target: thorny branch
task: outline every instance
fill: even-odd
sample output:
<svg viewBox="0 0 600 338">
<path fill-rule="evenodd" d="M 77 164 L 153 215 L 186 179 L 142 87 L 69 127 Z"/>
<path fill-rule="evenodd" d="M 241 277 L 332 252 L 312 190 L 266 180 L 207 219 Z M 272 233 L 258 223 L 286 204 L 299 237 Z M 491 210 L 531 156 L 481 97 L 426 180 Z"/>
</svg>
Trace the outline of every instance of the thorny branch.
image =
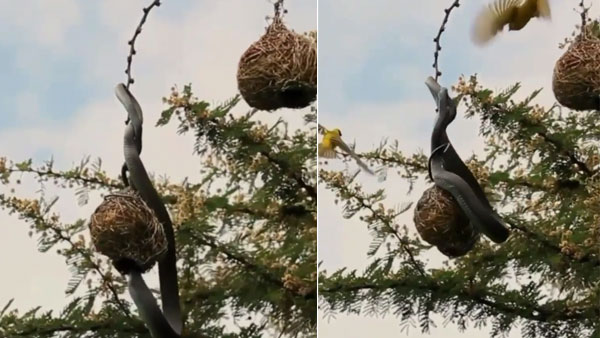
<svg viewBox="0 0 600 338">
<path fill-rule="evenodd" d="M 536 123 L 529 120 L 525 119 L 518 121 L 520 125 L 527 128 L 530 127 L 537 127 L 539 130 L 535 133 L 538 135 L 546 142 L 554 146 L 558 153 L 564 156 L 583 173 L 590 177 L 594 175 L 596 171 L 589 168 L 586 163 L 581 160 L 577 157 L 575 149 L 570 149 L 562 142 L 556 139 L 553 135 L 549 133 L 548 128 L 544 125 L 540 123 Z M 493 107 L 499 110 L 500 112 L 504 110 L 500 105 L 496 105 Z"/>
<path fill-rule="evenodd" d="M 399 234 L 385 218 L 381 217 L 381 214 L 374 208 L 372 204 L 368 203 L 363 197 L 357 194 L 352 194 L 351 197 L 359 203 L 362 208 L 370 211 L 372 215 L 376 217 L 380 221 L 384 224 L 388 232 L 392 234 L 399 242 L 401 248 L 408 257 L 410 265 L 423 277 L 428 276 L 421 264 L 416 260 L 415 255 L 411 249 L 410 244 L 403 238 Z M 341 189 L 348 189 L 342 186 Z"/>
<path fill-rule="evenodd" d="M 17 209 L 16 211 L 20 213 L 24 217 L 29 219 L 37 224 L 45 224 L 61 240 L 69 244 L 71 248 L 75 249 L 90 265 L 93 270 L 97 272 L 100 277 L 113 295 L 115 302 L 126 317 L 131 318 L 131 314 L 126 306 L 121 299 L 117 290 L 107 278 L 99 265 L 95 262 L 93 260 L 90 255 L 79 246 L 68 236 L 64 234 L 62 230 L 54 226 L 52 226 L 39 214 L 26 214 L 21 212 Z M 12 208 L 11 203 L 4 199 L 0 198 L 0 203 L 7 207 Z"/>
<path fill-rule="evenodd" d="M 459 0 L 455 0 L 450 7 L 444 10 L 445 14 L 441 25 L 438 31 L 437 35 L 433 40 L 435 44 L 434 59 L 433 67 L 435 70 L 435 75 L 434 77 L 437 82 L 439 76 L 443 75 L 439 68 L 439 60 L 438 62 L 440 52 L 442 48 L 440 43 L 441 35 L 445 31 L 446 27 L 450 14 L 454 8 L 458 8 L 460 5 Z"/>
<path fill-rule="evenodd" d="M 281 279 L 274 275 L 266 268 L 249 260 L 241 255 L 234 252 L 223 245 L 204 237 L 193 236 L 198 242 L 211 248 L 225 255 L 229 259 L 242 265 L 261 276 L 267 281 L 277 287 L 285 290 L 297 296 L 300 296 L 307 299 L 316 298 L 316 288 L 307 294 L 301 294 L 286 287 L 284 283 Z"/>
<path fill-rule="evenodd" d="M 517 223 L 513 220 L 510 225 L 512 229 L 515 229 L 523 233 L 528 238 L 537 242 L 541 244 L 545 247 L 557 253 L 565 256 L 569 259 L 576 262 L 581 263 L 590 263 L 594 266 L 600 266 L 600 260 L 593 257 L 589 254 L 579 258 L 573 256 L 562 251 L 561 248 L 547 239 L 542 235 L 530 230 L 525 226 L 514 224 Z"/>
<path fill-rule="evenodd" d="M 104 282 L 112 294 L 117 305 L 126 317 L 131 318 L 131 314 L 128 308 L 123 301 L 119 296 L 119 294 L 113 284 L 109 281 L 99 265 L 91 259 L 90 255 L 89 255 L 74 243 L 70 238 L 66 236 L 61 232 L 56 229 L 52 228 L 55 233 L 61 240 L 65 241 L 80 254 L 90 263 L 92 268 L 97 272 L 100 277 Z"/>
<path fill-rule="evenodd" d="M 547 142 L 553 145 L 558 151 L 563 153 L 564 155 L 568 157 L 569 161 L 576 166 L 580 170 L 589 176 L 593 176 L 595 171 L 591 169 L 582 161 L 577 157 L 575 153 L 568 150 L 562 143 L 554 139 L 546 133 L 540 132 L 538 134 Z"/>
<path fill-rule="evenodd" d="M 298 185 L 305 189 L 305 190 L 313 200 L 316 200 L 317 194 L 315 187 L 305 182 L 302 177 L 302 173 L 296 172 L 292 170 L 289 170 L 289 166 L 283 161 L 281 161 L 275 158 L 269 153 L 265 151 L 261 151 L 260 154 L 264 156 L 270 163 L 275 164 L 278 168 L 284 172 L 290 177 L 294 179 Z"/>
<path fill-rule="evenodd" d="M 532 304 L 529 309 L 519 307 L 515 305 L 508 305 L 494 300 L 500 296 L 489 292 L 469 290 L 468 288 L 460 290 L 449 290 L 448 287 L 440 285 L 431 280 L 417 282 L 406 280 L 395 280 L 385 283 L 358 282 L 353 284 L 341 284 L 335 285 L 329 288 L 320 289 L 319 293 L 329 294 L 339 292 L 358 292 L 364 290 L 379 290 L 384 291 L 390 289 L 399 289 L 403 288 L 416 289 L 437 294 L 457 292 L 457 296 L 463 300 L 484 305 L 498 312 L 508 314 L 516 315 L 527 319 L 541 322 L 581 320 L 587 318 L 583 312 L 564 309 L 556 309 L 546 305 Z"/>
<path fill-rule="evenodd" d="M 578 156 L 575 148 L 570 147 L 552 134 L 548 126 L 538 121 L 527 118 L 517 118 L 516 122 L 520 128 L 535 130 L 535 134 L 539 135 L 546 143 L 551 145 L 556 149 L 556 153 L 570 161 L 577 169 L 579 171 L 589 177 L 593 176 L 598 172 L 588 167 Z M 476 94 L 468 94 L 472 102 L 477 104 L 476 108 L 482 112 L 482 117 L 487 118 L 492 115 L 503 116 L 515 115 L 505 104 L 495 103 L 491 104 L 483 102 L 478 98 Z M 487 113 L 490 115 L 486 117 Z"/>
<path fill-rule="evenodd" d="M 63 324 L 46 327 L 41 327 L 37 326 L 30 329 L 11 334 L 11 337 L 30 337 L 34 336 L 41 337 L 55 337 L 61 332 L 79 333 L 83 336 L 87 333 L 92 332 L 96 332 L 108 330 L 115 327 L 116 323 L 106 322 L 96 323 L 88 326 L 84 325 L 76 325 Z M 142 334 L 148 331 L 140 321 L 140 325 L 121 328 L 119 332 L 130 334 Z"/>
<path fill-rule="evenodd" d="M 127 59 L 127 67 L 125 71 L 127 75 L 127 79 L 126 86 L 129 90 L 130 85 L 134 83 L 134 79 L 131 73 L 131 69 L 133 57 L 136 54 L 135 43 L 138 37 L 142 31 L 142 28 L 151 10 L 155 7 L 159 7 L 161 4 L 160 0 L 155 0 L 147 7 L 143 9 L 143 15 L 137 27 L 131 40 L 128 41 L 128 45 L 130 46 L 130 50 Z"/>
<path fill-rule="evenodd" d="M 402 249 L 407 255 L 409 257 L 410 263 L 424 278 L 427 274 L 421 265 L 416 261 L 415 256 L 409 246 L 410 244 L 405 241 L 391 225 L 387 224 L 389 230 L 399 242 Z M 369 210 L 372 214 L 378 216 L 379 220 L 385 223 L 386 221 L 382 218 L 379 215 L 372 205 L 366 203 L 364 199 L 358 196 L 353 196 L 361 205 L 363 207 Z"/>
<path fill-rule="evenodd" d="M 68 182 L 74 182 L 81 183 L 85 186 L 90 186 L 90 185 L 103 187 L 105 188 L 122 189 L 123 185 L 113 180 L 103 180 L 99 178 L 83 175 L 73 175 L 69 177 L 65 177 L 64 173 L 56 172 L 51 169 L 18 168 L 7 168 L 7 173 L 30 173 L 36 175 L 41 179 L 45 178 L 62 179 Z"/>
<path fill-rule="evenodd" d="M 383 153 L 375 154 L 371 152 L 369 153 L 356 154 L 356 156 L 362 159 L 376 162 L 380 162 L 381 164 L 390 168 L 395 167 L 402 167 L 408 169 L 410 168 L 416 172 L 420 172 L 427 173 L 427 163 L 423 162 L 416 158 L 406 158 L 395 156 L 387 156 Z M 337 152 L 336 150 L 336 154 L 346 160 L 352 159 L 350 155 L 343 152 Z"/>
</svg>

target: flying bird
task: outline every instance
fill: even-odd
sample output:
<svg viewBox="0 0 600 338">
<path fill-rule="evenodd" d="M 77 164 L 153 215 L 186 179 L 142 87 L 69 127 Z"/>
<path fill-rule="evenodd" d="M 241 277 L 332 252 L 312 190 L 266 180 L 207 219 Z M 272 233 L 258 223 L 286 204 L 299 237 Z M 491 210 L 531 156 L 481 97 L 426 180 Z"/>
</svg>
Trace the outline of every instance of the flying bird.
<svg viewBox="0 0 600 338">
<path fill-rule="evenodd" d="M 335 149 L 338 148 L 353 158 L 361 169 L 374 176 L 374 173 L 358 156 L 341 138 L 342 134 L 340 129 L 335 129 L 329 130 L 320 125 L 319 124 L 319 129 L 323 135 L 322 141 L 318 145 L 318 156 L 325 158 L 336 158 L 336 154 Z"/>
<path fill-rule="evenodd" d="M 547 19 L 551 19 L 551 12 L 548 0 L 495 0 L 495 2 L 487 5 L 479 14 L 476 18 L 472 33 L 472 39 L 475 44 L 482 45 L 488 42 L 500 32 L 501 32 L 507 24 L 510 32 L 520 30 L 527 25 L 530 20 L 535 17 Z"/>
</svg>

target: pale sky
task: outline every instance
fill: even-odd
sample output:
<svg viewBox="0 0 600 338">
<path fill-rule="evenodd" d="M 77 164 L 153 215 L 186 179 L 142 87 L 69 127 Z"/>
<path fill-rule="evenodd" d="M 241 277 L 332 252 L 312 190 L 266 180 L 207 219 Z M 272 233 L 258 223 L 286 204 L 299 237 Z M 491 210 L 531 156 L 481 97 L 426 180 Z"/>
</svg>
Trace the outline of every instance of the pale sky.
<svg viewBox="0 0 600 338">
<path fill-rule="evenodd" d="M 327 128 L 340 128 L 347 143 L 356 141 L 358 153 L 377 147 L 382 139 L 398 140 L 403 151 L 410 154 L 420 149 L 429 150 L 429 139 L 434 120 L 434 102 L 424 84 L 425 78 L 433 73 L 433 40 L 441 23 L 443 12 L 453 1 L 427 0 L 414 1 L 404 0 L 319 0 L 319 122 Z M 549 106 L 555 102 L 550 85 L 555 60 L 565 51 L 558 49 L 558 43 L 571 34 L 580 18 L 572 9 L 580 2 L 575 0 L 551 0 L 552 22 L 534 20 L 522 31 L 502 34 L 485 48 L 478 48 L 471 43 L 469 34 L 474 16 L 488 0 L 461 1 L 461 6 L 452 13 L 447 29 L 442 38 L 441 67 L 442 71 L 441 84 L 448 87 L 456 83 L 460 74 L 471 75 L 478 72 L 480 83 L 492 89 L 504 89 L 520 80 L 522 88 L 517 97 L 523 98 L 536 88 L 545 88 L 534 102 Z M 358 218 L 347 220 L 341 216 L 342 205 L 334 205 L 334 194 L 319 186 L 319 257 L 328 273 L 344 267 L 361 271 L 369 262 L 366 255 L 371 238 L 364 224 Z M 319 336 L 336 338 L 391 337 L 429 338 L 433 337 L 460 338 L 478 338 L 488 336 L 489 328 L 468 330 L 460 333 L 454 325 L 443 326 L 440 320 L 430 334 L 421 334 L 419 328 L 412 328 L 408 334 L 400 332 L 400 320 L 392 315 L 380 318 L 338 314 L 335 320 L 319 319 Z M 390 171 L 387 182 L 381 184 L 373 177 L 361 173 L 359 179 L 366 191 L 374 191 L 382 187 L 386 189 L 386 208 L 416 201 L 427 186 L 420 182 L 409 196 L 408 186 Z M 483 144 L 477 134 L 479 127 L 476 120 L 464 120 L 459 107 L 459 116 L 448 129 L 449 136 L 463 160 L 474 153 L 482 154 Z M 441 264 L 446 257 L 433 249 L 424 256 L 432 266 Z M 399 219 L 414 231 L 412 208 Z M 346 169 L 343 164 L 328 160 L 327 169 Z M 590 14 L 600 16 L 600 4 L 596 0 Z M 511 332 L 510 338 L 522 337 L 518 329 Z M 353 171 L 359 168 L 350 163 L 348 168 Z"/>
<path fill-rule="evenodd" d="M 75 0 L 0 0 L 0 155 L 18 161 L 33 157 L 36 166 L 54 156 L 56 169 L 69 169 L 87 155 L 103 158 L 103 167 L 116 178 L 123 160 L 122 145 L 125 112 L 112 91 L 116 84 L 126 80 L 124 72 L 129 40 L 142 15 L 142 9 L 152 1 L 128 0 L 79 1 Z M 134 60 L 133 71 L 136 82 L 131 88 L 144 110 L 145 117 L 143 161 L 150 172 L 169 177 L 175 181 L 198 176 L 200 159 L 192 154 L 194 141 L 192 135 L 177 136 L 175 125 L 155 129 L 154 125 L 164 107 L 160 98 L 169 94 L 171 86 L 191 83 L 195 95 L 209 102 L 219 103 L 237 94 L 236 74 L 239 58 L 248 46 L 262 35 L 266 26 L 265 16 L 273 14 L 272 4 L 267 0 L 163 0 L 161 6 L 152 11 L 137 44 L 138 53 Z M 36 306 L 59 311 L 68 302 L 64 294 L 70 274 L 61 256 L 52 253 L 42 254 L 37 251 L 36 238 L 28 238 L 28 225 L 0 210 L 0 269 L 2 273 L 0 293 L 0 308 L 14 297 L 13 306 L 25 311 Z M 287 0 L 285 22 L 299 33 L 317 28 L 317 0 Z M 46 196 L 58 195 L 60 199 L 56 207 L 66 222 L 89 217 L 100 201 L 97 193 L 84 208 L 77 206 L 74 191 L 58 191 L 47 183 Z M 293 128 L 303 125 L 302 117 L 307 110 L 283 110 L 276 113 L 261 112 L 257 117 L 270 122 L 283 115 Z M 16 192 L 21 196 L 29 197 L 38 196 L 39 185 L 26 176 Z M 243 102 L 236 110 L 246 112 L 248 108 Z M 0 193 L 6 193 L 10 187 L 0 186 Z"/>
</svg>

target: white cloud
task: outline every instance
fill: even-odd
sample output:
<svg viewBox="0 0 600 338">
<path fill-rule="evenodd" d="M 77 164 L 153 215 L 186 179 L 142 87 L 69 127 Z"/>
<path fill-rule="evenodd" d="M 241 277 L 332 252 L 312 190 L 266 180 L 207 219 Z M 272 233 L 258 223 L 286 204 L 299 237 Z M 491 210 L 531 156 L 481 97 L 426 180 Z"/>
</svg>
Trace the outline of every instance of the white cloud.
<svg viewBox="0 0 600 338">
<path fill-rule="evenodd" d="M 4 27 L 1 31 L 0 40 L 11 40 L 11 41 L 24 39 L 31 43 L 47 47 L 65 47 L 66 35 L 69 30 L 81 22 L 82 15 L 81 10 L 80 3 L 75 0 L 61 0 L 47 1 L 43 0 L 25 1 L 20 1 L 17 7 L 15 1 L 4 0 L 0 2 L 0 19 Z"/>
</svg>

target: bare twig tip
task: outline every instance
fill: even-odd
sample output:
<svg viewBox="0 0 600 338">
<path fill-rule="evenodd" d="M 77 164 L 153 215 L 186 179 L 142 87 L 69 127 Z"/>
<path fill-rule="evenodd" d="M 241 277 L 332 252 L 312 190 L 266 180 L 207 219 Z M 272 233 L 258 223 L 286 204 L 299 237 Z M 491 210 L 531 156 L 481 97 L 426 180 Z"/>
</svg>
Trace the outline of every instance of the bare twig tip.
<svg viewBox="0 0 600 338">
<path fill-rule="evenodd" d="M 448 22 L 449 16 L 452 10 L 459 7 L 459 0 L 454 0 L 450 7 L 444 9 L 445 14 L 439 29 L 437 35 L 433 40 L 435 44 L 434 58 L 434 62 L 433 67 L 435 70 L 435 79 L 436 81 L 441 74 L 441 71 L 439 71 L 439 52 L 442 48 L 440 44 L 441 36 L 444 31 L 445 31 L 447 22 Z"/>
<path fill-rule="evenodd" d="M 142 33 L 142 28 L 149 14 L 153 7 L 157 7 L 161 5 L 161 2 L 158 0 L 154 0 L 148 7 L 142 8 L 143 15 L 137 26 L 133 36 L 128 42 L 130 49 L 129 54 L 127 58 L 127 68 L 125 72 L 127 75 L 127 84 L 128 82 L 127 88 L 129 85 L 134 83 L 134 81 L 131 74 L 131 70 L 132 66 L 133 56 L 137 54 L 137 52 L 135 49 L 135 43 L 138 36 Z"/>
</svg>

